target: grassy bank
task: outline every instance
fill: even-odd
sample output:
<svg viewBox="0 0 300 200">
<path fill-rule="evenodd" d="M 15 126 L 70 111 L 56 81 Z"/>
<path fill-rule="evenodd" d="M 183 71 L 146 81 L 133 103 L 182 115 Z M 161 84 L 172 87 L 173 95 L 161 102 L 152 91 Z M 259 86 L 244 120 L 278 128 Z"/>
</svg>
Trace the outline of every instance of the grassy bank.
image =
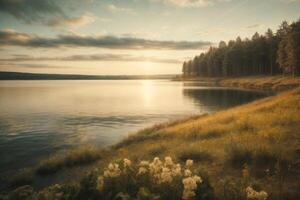
<svg viewBox="0 0 300 200">
<path fill-rule="evenodd" d="M 300 86 L 300 77 L 283 76 L 280 75 L 276 76 L 257 76 L 241 77 L 233 78 L 235 77 L 227 78 L 203 78 L 199 77 L 183 78 L 178 78 L 173 80 L 180 81 L 199 81 L 205 83 L 203 84 L 231 87 L 237 87 L 249 89 L 270 90 L 277 92 L 284 91 L 290 89 L 295 88 Z"/>
<path fill-rule="evenodd" d="M 300 89 L 295 89 L 275 96 L 256 101 L 249 104 L 213 114 L 191 119 L 184 122 L 158 128 L 148 129 L 130 137 L 119 144 L 115 148 L 121 157 L 126 152 L 125 156 L 134 160 L 145 159 L 149 159 L 153 156 L 159 156 L 161 157 L 169 155 L 182 162 L 187 159 L 193 159 L 200 168 L 207 173 L 215 189 L 217 195 L 220 199 L 224 198 L 224 183 L 228 180 L 232 179 L 236 181 L 242 176 L 242 172 L 246 165 L 250 171 L 250 178 L 261 185 L 271 194 L 272 200 L 283 196 L 287 199 L 299 199 L 300 195 L 299 191 L 300 169 Z"/>
<path fill-rule="evenodd" d="M 93 167 L 97 168 L 97 173 L 102 173 L 104 168 L 111 162 L 127 158 L 134 162 L 138 162 L 142 160 L 151 160 L 157 156 L 161 158 L 169 155 L 177 162 L 183 165 L 187 159 L 193 159 L 195 169 L 205 177 L 213 189 L 214 199 L 242 199 L 245 182 L 249 185 L 253 185 L 266 191 L 269 195 L 268 199 L 289 199 L 293 200 L 300 199 L 300 134 L 300 87 L 270 97 L 224 111 L 192 118 L 177 122 L 158 125 L 141 131 L 129 137 L 106 151 L 100 157 L 89 152 L 88 154 L 93 156 L 89 160 L 99 160 Z M 69 197 L 78 194 L 83 191 L 87 194 L 94 194 L 97 185 L 91 173 L 79 182 L 67 184 L 56 190 L 47 188 L 42 192 L 51 193 L 67 193 Z M 274 80 L 271 76 L 267 82 L 269 83 L 273 80 L 273 87 L 282 89 L 282 84 L 287 83 L 289 79 Z M 57 166 L 69 167 L 68 159 L 54 159 Z M 226 80 L 227 84 L 236 84 L 236 80 L 240 84 L 247 85 L 248 79 Z M 265 78 L 254 78 L 256 84 L 263 88 Z M 78 161 L 70 163 L 79 165 L 83 159 Z M 51 158 L 45 166 L 51 166 Z M 43 174 L 53 171 L 47 169 Z"/>
</svg>

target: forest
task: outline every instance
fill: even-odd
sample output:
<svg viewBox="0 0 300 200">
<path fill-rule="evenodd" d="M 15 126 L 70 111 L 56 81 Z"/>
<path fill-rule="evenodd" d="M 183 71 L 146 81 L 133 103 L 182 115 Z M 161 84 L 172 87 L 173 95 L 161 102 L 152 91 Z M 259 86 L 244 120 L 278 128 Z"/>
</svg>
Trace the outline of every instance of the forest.
<svg viewBox="0 0 300 200">
<path fill-rule="evenodd" d="M 263 36 L 256 32 L 251 39 L 247 38 L 241 40 L 241 37 L 237 37 L 236 40 L 231 40 L 227 43 L 223 41 L 220 41 L 218 47 L 211 46 L 207 52 L 196 56 L 191 60 L 183 62 L 182 72 L 184 77 L 233 77 L 257 75 L 275 75 L 280 74 L 296 76 L 300 74 L 300 18 L 299 20 L 290 24 L 286 21 L 283 21 L 276 32 L 274 32 L 269 28 Z"/>
</svg>

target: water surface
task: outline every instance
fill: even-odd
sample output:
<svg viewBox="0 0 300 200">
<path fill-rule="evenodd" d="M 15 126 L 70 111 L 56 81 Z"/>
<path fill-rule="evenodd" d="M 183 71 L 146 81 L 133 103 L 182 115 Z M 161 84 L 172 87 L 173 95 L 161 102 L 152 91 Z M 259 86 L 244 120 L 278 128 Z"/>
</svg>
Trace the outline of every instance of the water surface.
<svg viewBox="0 0 300 200">
<path fill-rule="evenodd" d="M 209 113 L 241 104 L 266 96 L 266 94 L 260 92 L 213 87 L 205 87 L 193 82 L 175 82 L 164 80 L 126 80 L 68 81 L 0 81 L 0 174 L 12 173 L 21 168 L 34 165 L 39 159 L 56 152 L 85 144 L 103 146 L 114 144 L 131 133 L 147 126 L 196 114 Z"/>
</svg>

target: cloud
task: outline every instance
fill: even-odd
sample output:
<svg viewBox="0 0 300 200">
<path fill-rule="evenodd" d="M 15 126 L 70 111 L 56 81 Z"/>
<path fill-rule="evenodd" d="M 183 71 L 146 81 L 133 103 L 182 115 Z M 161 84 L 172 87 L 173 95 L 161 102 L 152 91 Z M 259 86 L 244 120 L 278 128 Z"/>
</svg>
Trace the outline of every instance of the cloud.
<svg viewBox="0 0 300 200">
<path fill-rule="evenodd" d="M 48 15 L 65 16 L 64 12 L 53 2 L 55 1 L 47 0 L 0 0 L 0 12 L 2 12 L 10 14 L 14 16 L 18 19 L 23 20 L 27 22 L 31 22 L 42 21 L 43 18 Z"/>
<path fill-rule="evenodd" d="M 202 41 L 168 41 L 152 40 L 140 38 L 124 37 L 119 37 L 107 35 L 103 36 L 92 36 L 70 35 L 59 35 L 54 38 L 50 38 L 40 37 L 36 35 L 18 32 L 10 29 L 0 30 L 0 46 L 13 46 L 36 47 L 50 48 L 65 47 L 94 47 L 112 49 L 165 49 L 178 50 L 201 49 L 206 48 L 213 43 L 210 42 Z"/>
<path fill-rule="evenodd" d="M 0 12 L 11 14 L 19 20 L 24 21 L 27 23 L 37 23 L 49 26 L 56 26 L 54 27 L 63 26 L 71 26 L 73 27 L 82 26 L 89 23 L 92 23 L 95 19 L 94 15 L 89 14 L 85 14 L 78 17 L 71 17 L 66 14 L 53 0 L 0 0 Z"/>
<path fill-rule="evenodd" d="M 57 69 L 63 69 L 70 68 L 72 67 L 65 66 L 61 66 L 45 64 L 29 63 L 22 63 L 6 62 L 0 62 L 0 66 L 3 68 L 11 69 L 9 68 L 13 67 L 28 68 L 34 68 L 38 69 L 40 68 Z"/>
<path fill-rule="evenodd" d="M 0 59 L 0 63 L 22 62 L 33 61 L 115 61 L 136 62 L 147 62 L 168 63 L 182 63 L 182 60 L 165 58 L 153 57 L 139 56 L 135 56 L 127 54 L 93 54 L 89 55 L 76 55 L 60 57 L 34 57 L 26 55 L 16 55 L 12 58 Z"/>
<path fill-rule="evenodd" d="M 88 14 L 86 14 L 79 17 L 75 17 L 71 18 L 69 17 L 65 17 L 61 18 L 61 17 L 54 18 L 46 22 L 46 25 L 51 26 L 56 26 L 54 27 L 63 26 L 79 27 L 84 25 L 89 24 L 95 21 L 96 17 L 94 15 Z"/>
<path fill-rule="evenodd" d="M 106 9 L 109 11 L 113 13 L 121 13 L 132 14 L 136 14 L 132 9 L 123 7 L 120 7 L 113 4 L 108 4 L 110 5 L 107 5 Z"/>
<path fill-rule="evenodd" d="M 215 4 L 215 3 L 219 2 L 223 2 L 232 1 L 230 0 L 150 0 L 153 2 L 162 2 L 166 4 L 175 6 L 180 7 L 204 7 Z"/>
</svg>

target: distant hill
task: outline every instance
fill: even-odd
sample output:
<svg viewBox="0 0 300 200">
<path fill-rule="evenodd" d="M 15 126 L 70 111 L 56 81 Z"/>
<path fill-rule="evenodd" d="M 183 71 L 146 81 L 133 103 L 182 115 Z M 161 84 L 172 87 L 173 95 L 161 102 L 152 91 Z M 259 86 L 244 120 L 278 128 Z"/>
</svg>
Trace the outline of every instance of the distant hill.
<svg viewBox="0 0 300 200">
<path fill-rule="evenodd" d="M 0 80 L 120 80 L 141 79 L 172 79 L 176 77 L 176 75 L 84 75 L 64 74 L 47 74 L 31 73 L 11 72 L 6 72 L 0 71 Z"/>
</svg>

